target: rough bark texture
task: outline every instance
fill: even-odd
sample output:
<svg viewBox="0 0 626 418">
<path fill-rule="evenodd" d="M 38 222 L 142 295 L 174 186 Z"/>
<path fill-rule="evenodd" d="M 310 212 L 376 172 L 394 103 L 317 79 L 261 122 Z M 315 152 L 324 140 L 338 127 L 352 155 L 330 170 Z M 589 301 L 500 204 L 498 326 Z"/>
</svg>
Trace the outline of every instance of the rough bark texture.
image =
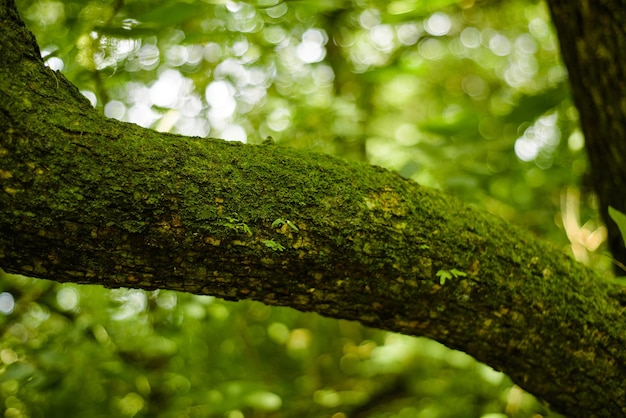
<svg viewBox="0 0 626 418">
<path fill-rule="evenodd" d="M 608 217 L 608 205 L 626 213 L 626 194 L 624 190 L 626 183 L 626 57 L 626 2 L 622 0 L 553 0 L 549 2 L 554 22 L 558 32 L 564 61 L 568 69 L 575 102 L 580 114 L 582 128 L 586 139 L 586 147 L 590 162 L 593 186 L 599 196 L 601 213 L 608 228 L 610 249 L 616 261 L 616 271 L 618 275 L 626 276 L 626 249 L 617 225 Z"/>
<path fill-rule="evenodd" d="M 150 289 L 163 288 L 236 299 L 246 298 L 361 322 L 373 327 L 432 338 L 505 372 L 519 385 L 549 402 L 554 409 L 575 416 L 613 417 L 626 415 L 626 325 L 623 317 L 625 294 L 548 245 L 498 219 L 463 206 L 454 199 L 422 187 L 385 170 L 270 145 L 249 146 L 214 140 L 162 134 L 100 117 L 63 76 L 44 67 L 33 38 L 19 21 L 11 0 L 0 0 L 0 266 L 6 271 L 55 280 Z"/>
</svg>

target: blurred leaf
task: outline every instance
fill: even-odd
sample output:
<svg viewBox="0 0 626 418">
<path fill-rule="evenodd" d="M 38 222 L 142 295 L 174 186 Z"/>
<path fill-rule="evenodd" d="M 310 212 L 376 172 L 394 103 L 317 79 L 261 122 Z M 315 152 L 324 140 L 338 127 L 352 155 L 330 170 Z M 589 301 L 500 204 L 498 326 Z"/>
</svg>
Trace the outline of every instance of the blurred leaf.
<svg viewBox="0 0 626 418">
<path fill-rule="evenodd" d="M 21 361 L 19 361 L 11 364 L 7 367 L 4 373 L 0 374 L 0 382 L 4 382 L 10 380 L 15 380 L 22 381 L 27 379 L 31 377 L 37 371 L 36 367 L 29 363 Z"/>
<path fill-rule="evenodd" d="M 569 96 L 568 87 L 565 82 L 560 82 L 559 84 L 541 91 L 535 94 L 519 94 L 513 108 L 507 115 L 503 116 L 503 120 L 510 123 L 519 124 L 526 122 L 532 122 L 558 105 Z"/>
<path fill-rule="evenodd" d="M 142 15 L 132 16 L 135 19 L 142 23 L 151 23 L 161 28 L 171 26 L 188 20 L 192 18 L 201 16 L 206 14 L 206 5 L 201 2 L 186 3 L 178 2 L 169 2 L 156 7 Z"/>
<path fill-rule="evenodd" d="M 479 115 L 469 109 L 460 109 L 452 114 L 430 119 L 419 124 L 419 128 L 424 131 L 440 135 L 446 137 L 451 137 L 460 133 L 467 137 L 468 136 L 472 136 L 476 137 L 478 135 Z"/>
<path fill-rule="evenodd" d="M 608 212 L 611 218 L 617 225 L 619 229 L 623 239 L 626 245 L 626 214 L 625 214 L 610 206 L 609 205 Z"/>
<path fill-rule="evenodd" d="M 390 22 L 406 21 L 427 16 L 435 12 L 443 9 L 449 6 L 457 4 L 461 2 L 460 0 L 431 0 L 427 1 L 415 0 L 397 0 L 388 3 L 387 8 L 389 14 L 385 15 L 385 22 L 392 23 Z"/>
<path fill-rule="evenodd" d="M 284 0 L 287 4 L 291 3 L 304 9 L 309 9 L 316 12 L 326 12 L 343 9 L 350 7 L 350 2 L 343 0 Z"/>
</svg>

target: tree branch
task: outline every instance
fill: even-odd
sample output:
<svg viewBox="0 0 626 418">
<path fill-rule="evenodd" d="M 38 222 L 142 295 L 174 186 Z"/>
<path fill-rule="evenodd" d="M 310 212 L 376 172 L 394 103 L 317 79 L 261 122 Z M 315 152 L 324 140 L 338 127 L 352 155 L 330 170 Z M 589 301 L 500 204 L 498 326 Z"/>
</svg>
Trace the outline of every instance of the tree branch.
<svg viewBox="0 0 626 418">
<path fill-rule="evenodd" d="M 623 102 L 626 95 L 626 61 L 623 57 L 623 52 L 626 48 L 626 30 L 623 23 L 626 18 L 626 9 L 624 1 L 602 0 L 591 2 L 584 0 L 571 1 L 553 0 L 549 2 L 554 24 L 558 31 L 563 59 L 568 69 L 574 100 L 580 114 L 581 126 L 585 136 L 585 145 L 591 168 L 591 180 L 600 202 L 600 212 L 608 231 L 608 242 L 613 256 L 618 262 L 615 266 L 616 276 L 626 275 L 626 269 L 619 267 L 626 265 L 626 247 L 619 229 L 607 213 L 610 206 L 626 213 L 626 194 L 617 192 L 626 184 L 625 158 L 626 154 L 626 107 Z"/>
<path fill-rule="evenodd" d="M 333 317 L 356 320 L 373 327 L 428 337 L 465 352 L 506 373 L 525 389 L 549 401 L 555 409 L 577 416 L 618 416 L 626 413 L 626 368 L 624 308 L 610 292 L 620 293 L 557 250 L 498 219 L 469 208 L 444 194 L 424 188 L 387 170 L 271 145 L 251 146 L 217 140 L 163 134 L 100 117 L 62 75 L 44 67 L 31 36 L 17 19 L 11 1 L 0 0 L 0 208 L 0 266 L 9 272 L 61 281 L 150 289 L 170 289 L 233 299 L 252 299 Z"/>
</svg>

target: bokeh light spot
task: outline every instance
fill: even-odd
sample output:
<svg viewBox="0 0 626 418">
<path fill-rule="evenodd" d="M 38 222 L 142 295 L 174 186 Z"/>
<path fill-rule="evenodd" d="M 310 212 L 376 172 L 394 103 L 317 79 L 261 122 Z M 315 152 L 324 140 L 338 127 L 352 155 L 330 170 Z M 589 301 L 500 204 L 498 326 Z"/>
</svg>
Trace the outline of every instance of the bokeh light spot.
<svg viewBox="0 0 626 418">
<path fill-rule="evenodd" d="M 4 292 L 0 293 L 0 313 L 7 315 L 12 313 L 14 309 L 15 305 L 15 301 L 12 294 L 7 292 Z"/>
<path fill-rule="evenodd" d="M 452 24 L 449 16 L 444 13 L 439 12 L 435 13 L 427 19 L 424 25 L 425 30 L 430 34 L 434 36 L 442 36 L 448 34 L 451 28 Z"/>
</svg>

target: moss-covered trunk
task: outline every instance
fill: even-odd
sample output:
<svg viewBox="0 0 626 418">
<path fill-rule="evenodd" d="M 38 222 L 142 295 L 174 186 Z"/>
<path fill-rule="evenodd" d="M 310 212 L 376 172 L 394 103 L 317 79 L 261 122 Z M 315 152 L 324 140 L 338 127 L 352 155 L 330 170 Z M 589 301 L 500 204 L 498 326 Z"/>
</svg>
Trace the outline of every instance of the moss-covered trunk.
<svg viewBox="0 0 626 418">
<path fill-rule="evenodd" d="M 429 190 L 385 170 L 270 145 L 249 146 L 208 139 L 162 134 L 100 117 L 62 75 L 44 68 L 31 35 L 21 26 L 10 0 L 0 1 L 0 263 L 6 271 L 55 280 L 150 289 L 163 288 L 236 299 L 252 299 L 338 318 L 357 320 L 372 327 L 434 338 L 509 374 L 518 384 L 549 402 L 556 409 L 575 416 L 618 416 L 626 414 L 626 365 L 624 307 L 615 296 L 623 294 L 549 246 L 493 217 L 470 209 L 443 194 Z"/>
</svg>

